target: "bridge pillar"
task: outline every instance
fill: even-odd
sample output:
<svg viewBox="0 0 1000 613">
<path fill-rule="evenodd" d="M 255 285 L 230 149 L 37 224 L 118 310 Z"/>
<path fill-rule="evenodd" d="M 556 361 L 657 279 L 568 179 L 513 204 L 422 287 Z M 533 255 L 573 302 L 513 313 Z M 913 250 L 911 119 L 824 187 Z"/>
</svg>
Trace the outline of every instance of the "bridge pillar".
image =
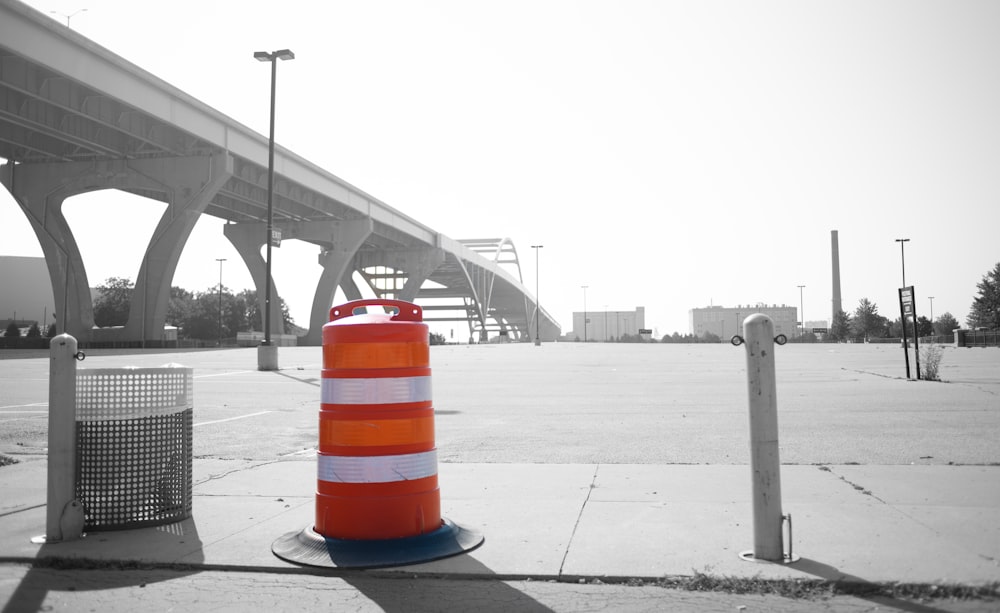
<svg viewBox="0 0 1000 613">
<path fill-rule="evenodd" d="M 223 226 L 223 233 L 240 255 L 251 276 L 255 286 L 262 327 L 264 327 L 263 320 L 267 311 L 265 302 L 266 282 L 266 261 L 260 252 L 265 240 L 266 224 L 254 222 L 255 223 L 228 223 Z M 277 286 L 273 279 L 272 271 L 271 295 L 270 300 L 272 307 L 270 311 L 270 329 L 278 334 L 285 334 L 284 325 Z M 280 227 L 279 223 L 272 223 L 273 227 Z M 284 241 L 284 230 L 282 235 Z"/>
<path fill-rule="evenodd" d="M 372 218 L 358 220 L 293 222 L 272 222 L 273 226 L 282 229 L 282 240 L 301 240 L 319 245 L 323 248 L 319 257 L 319 263 L 323 268 L 315 293 L 310 314 L 310 325 L 307 334 L 299 339 L 300 344 L 318 346 L 322 344 L 322 328 L 328 320 L 329 312 L 337 286 L 341 285 L 350 300 L 360 299 L 361 294 L 350 278 L 347 270 L 357 251 L 374 230 Z M 224 225 L 224 233 L 240 254 L 252 276 L 257 289 L 260 311 L 265 312 L 263 299 L 266 270 L 266 263 L 260 253 L 260 248 L 264 243 L 265 223 L 241 223 Z M 283 322 L 280 309 L 271 309 L 271 327 L 284 333 Z M 276 284 L 272 282 L 272 305 L 280 304 Z"/>
<path fill-rule="evenodd" d="M 225 152 L 208 157 L 157 158 L 128 161 L 132 176 L 125 180 L 141 179 L 155 182 L 166 196 L 167 206 L 150 240 L 137 278 L 128 322 L 123 332 L 126 339 L 161 340 L 169 306 L 170 290 L 178 262 L 192 230 L 208 204 L 233 175 L 233 159 Z"/>
<path fill-rule="evenodd" d="M 338 285 L 342 287 L 349 300 L 361 299 L 361 294 L 350 275 L 349 267 L 358 250 L 373 231 L 373 222 L 371 217 L 359 220 L 340 221 L 322 225 L 327 226 L 330 247 L 320 253 L 318 260 L 323 270 L 315 292 L 310 313 L 310 324 L 308 332 L 302 340 L 302 345 L 317 346 L 322 345 L 322 328 L 329 320 L 329 313 Z"/>
<path fill-rule="evenodd" d="M 438 269 L 445 261 L 445 251 L 437 248 L 406 253 L 407 260 L 402 265 L 407 274 L 407 279 L 398 299 L 409 302 L 415 302 L 421 287 L 434 271 Z"/>
<path fill-rule="evenodd" d="M 398 275 L 407 277 L 403 286 L 392 298 L 409 302 L 415 302 L 421 287 L 431 274 L 445 262 L 446 256 L 443 249 L 432 247 L 420 249 L 383 250 L 359 254 L 355 262 L 356 268 L 360 269 L 375 266 L 384 266 L 397 271 Z"/>
<path fill-rule="evenodd" d="M 0 170 L 0 180 L 11 193 L 28 218 L 42 248 L 49 271 L 57 313 L 57 328 L 83 342 L 99 339 L 126 341 L 158 340 L 162 338 L 171 283 L 177 262 L 192 228 L 206 205 L 232 174 L 232 159 L 225 153 L 210 157 L 156 158 L 151 159 L 4 165 Z M 102 189 L 136 190 L 152 192 L 161 196 L 168 206 L 149 242 L 135 284 L 129 317 L 125 327 L 105 330 L 94 329 L 93 304 L 83 259 L 62 210 L 64 201 L 72 196 Z"/>
<path fill-rule="evenodd" d="M 93 166 L 82 163 L 48 164 L 16 164 L 9 162 L 0 167 L 0 180 L 12 195 L 28 219 L 43 251 L 50 278 L 55 302 L 55 313 L 58 332 L 71 334 L 80 341 L 88 341 L 94 324 L 92 301 L 86 271 L 80 251 L 62 209 L 65 198 L 88 191 L 78 184 L 81 176 L 86 176 Z"/>
</svg>

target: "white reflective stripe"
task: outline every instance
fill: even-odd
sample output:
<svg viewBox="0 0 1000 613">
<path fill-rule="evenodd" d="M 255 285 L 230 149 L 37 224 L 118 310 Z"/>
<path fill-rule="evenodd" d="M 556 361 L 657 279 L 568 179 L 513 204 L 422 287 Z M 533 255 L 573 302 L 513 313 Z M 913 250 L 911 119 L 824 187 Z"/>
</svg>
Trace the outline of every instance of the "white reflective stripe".
<svg viewBox="0 0 1000 613">
<path fill-rule="evenodd" d="M 437 475 L 437 454 L 436 450 L 413 454 L 382 456 L 334 456 L 321 454 L 317 455 L 318 463 L 318 480 L 337 483 L 380 483 L 413 480 Z"/>
<path fill-rule="evenodd" d="M 427 401 L 432 400 L 430 376 L 415 376 L 417 377 L 379 378 L 323 378 L 321 386 L 321 402 L 327 404 L 388 404 Z"/>
</svg>

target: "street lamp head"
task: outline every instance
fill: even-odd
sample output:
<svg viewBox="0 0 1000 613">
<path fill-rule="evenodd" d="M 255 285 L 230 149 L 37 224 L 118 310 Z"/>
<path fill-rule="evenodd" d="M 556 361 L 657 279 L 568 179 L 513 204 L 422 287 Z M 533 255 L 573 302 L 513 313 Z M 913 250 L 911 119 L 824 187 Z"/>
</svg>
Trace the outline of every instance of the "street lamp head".
<svg viewBox="0 0 1000 613">
<path fill-rule="evenodd" d="M 268 62 L 276 60 L 274 59 L 289 60 L 294 59 L 295 57 L 294 53 L 288 49 L 283 49 L 270 53 L 263 51 L 254 52 L 254 58 L 262 62 Z"/>
<path fill-rule="evenodd" d="M 910 241 L 910 239 L 906 238 L 902 238 L 904 239 L 895 239 L 895 242 L 901 242 L 901 243 Z"/>
</svg>

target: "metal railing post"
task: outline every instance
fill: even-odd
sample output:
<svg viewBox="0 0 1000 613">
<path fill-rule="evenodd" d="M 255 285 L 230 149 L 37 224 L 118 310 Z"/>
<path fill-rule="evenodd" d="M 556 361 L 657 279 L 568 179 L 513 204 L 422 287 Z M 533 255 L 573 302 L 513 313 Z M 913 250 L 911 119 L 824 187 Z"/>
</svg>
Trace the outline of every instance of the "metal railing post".
<svg viewBox="0 0 1000 613">
<path fill-rule="evenodd" d="M 69 334 L 62 334 L 50 339 L 50 368 L 49 391 L 47 505 L 45 542 L 52 543 L 75 540 L 82 536 L 84 521 L 83 507 L 76 499 L 77 452 L 76 437 L 76 363 L 82 354 L 77 353 L 77 340 Z"/>
</svg>

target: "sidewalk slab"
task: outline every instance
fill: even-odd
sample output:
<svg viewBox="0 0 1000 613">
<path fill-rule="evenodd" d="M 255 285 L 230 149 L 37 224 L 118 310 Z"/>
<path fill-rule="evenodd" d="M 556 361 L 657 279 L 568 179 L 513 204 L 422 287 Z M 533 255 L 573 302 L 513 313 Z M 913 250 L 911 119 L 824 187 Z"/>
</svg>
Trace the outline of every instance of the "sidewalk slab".
<svg viewBox="0 0 1000 613">
<path fill-rule="evenodd" d="M 1000 466 L 782 466 L 782 510 L 793 516 L 793 547 L 802 560 L 793 564 L 745 562 L 737 554 L 754 547 L 749 467 L 729 465 L 440 464 L 442 515 L 485 536 L 485 544 L 468 554 L 393 570 L 406 572 L 515 577 L 637 577 L 688 576 L 698 573 L 720 576 L 979 584 L 1000 581 Z M 240 461 L 196 460 L 192 519 L 163 527 L 91 533 L 79 541 L 39 546 L 29 540 L 45 531 L 44 495 L 36 484 L 45 480 L 44 463 L 0 469 L 0 483 L 6 490 L 29 486 L 15 497 L 22 510 L 0 514 L 0 558 L 26 560 L 46 556 L 283 571 L 296 567 L 270 553 L 272 543 L 281 536 L 311 526 L 314 516 L 315 460 L 299 457 L 257 465 Z"/>
</svg>

